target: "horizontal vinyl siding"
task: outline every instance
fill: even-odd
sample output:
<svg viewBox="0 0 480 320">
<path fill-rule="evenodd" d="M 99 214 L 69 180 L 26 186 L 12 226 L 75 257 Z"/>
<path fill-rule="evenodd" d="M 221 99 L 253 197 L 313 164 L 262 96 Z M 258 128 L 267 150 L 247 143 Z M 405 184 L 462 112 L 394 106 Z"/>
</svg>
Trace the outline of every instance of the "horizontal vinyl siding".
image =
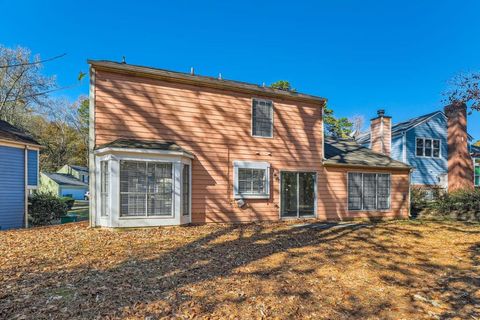
<svg viewBox="0 0 480 320">
<path fill-rule="evenodd" d="M 321 105 L 295 101 L 287 99 L 273 99 L 228 91 L 224 91 L 131 76 L 126 76 L 97 71 L 95 81 L 95 144 L 100 145 L 121 138 L 154 139 L 175 142 L 195 155 L 192 165 L 192 220 L 197 223 L 266 220 L 279 220 L 279 178 L 281 170 L 313 171 L 317 173 L 318 189 L 318 217 L 331 219 L 349 216 L 344 207 L 336 208 L 332 197 L 326 197 L 331 192 L 345 197 L 345 175 L 328 174 L 322 164 L 322 132 Z M 270 200 L 247 200 L 245 208 L 238 208 L 233 197 L 233 164 L 234 160 L 265 161 L 270 163 Z M 253 98 L 273 100 L 274 122 L 273 138 L 255 138 L 251 136 L 251 111 Z"/>
<path fill-rule="evenodd" d="M 0 146 L 0 224 L 1 230 L 13 228 L 19 228 L 23 226 L 24 214 L 24 184 L 25 180 L 24 169 L 24 149 L 10 147 Z"/>
<path fill-rule="evenodd" d="M 31 186 L 37 186 L 38 184 L 38 151 L 36 150 L 28 150 L 28 185 Z"/>
<path fill-rule="evenodd" d="M 409 164 L 415 169 L 412 173 L 412 184 L 417 184 L 434 185 L 438 183 L 438 176 L 442 174 L 446 174 L 448 170 L 447 162 L 448 158 L 447 131 L 447 123 L 442 114 L 438 114 L 426 122 L 412 129 L 407 132 L 407 156 L 409 160 Z M 416 137 L 438 139 L 441 141 L 441 158 L 428 158 L 416 157 Z"/>
<path fill-rule="evenodd" d="M 396 160 L 403 162 L 403 135 L 397 135 L 399 136 L 392 137 L 391 152 L 391 157 Z"/>
</svg>

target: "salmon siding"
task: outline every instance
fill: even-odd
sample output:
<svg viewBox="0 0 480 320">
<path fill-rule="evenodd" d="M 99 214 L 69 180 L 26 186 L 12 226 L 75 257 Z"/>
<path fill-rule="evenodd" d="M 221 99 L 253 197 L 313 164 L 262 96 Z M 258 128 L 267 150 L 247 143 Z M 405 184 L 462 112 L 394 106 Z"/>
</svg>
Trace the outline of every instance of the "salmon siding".
<svg viewBox="0 0 480 320">
<path fill-rule="evenodd" d="M 129 74 L 92 64 L 94 118 L 94 146 L 97 150 L 102 146 L 120 139 L 173 142 L 194 159 L 179 160 L 185 166 L 191 165 L 191 218 L 188 222 L 198 223 L 211 222 L 244 222 L 260 220 L 279 220 L 281 204 L 280 179 L 288 177 L 282 172 L 312 172 L 308 175 L 289 176 L 292 181 L 296 179 L 309 179 L 315 182 L 307 185 L 298 197 L 289 202 L 308 202 L 314 217 L 325 220 L 334 220 L 372 216 L 406 217 L 408 213 L 409 170 L 394 170 L 386 168 L 350 168 L 343 166 L 325 167 L 323 163 L 323 132 L 322 109 L 325 101 L 269 92 L 238 90 L 232 87 L 218 88 L 204 85 L 201 81 L 189 83 L 181 83 L 171 79 L 156 79 L 152 76 Z M 349 172 L 379 172 L 391 173 L 391 209 L 382 211 L 349 211 L 347 207 L 347 174 Z M 254 101 L 265 101 L 273 106 L 273 133 L 271 137 L 258 137 L 252 135 L 252 113 Z M 259 186 L 269 195 L 257 199 L 250 197 L 236 197 L 234 188 L 252 189 L 259 188 L 254 179 L 240 186 L 237 175 L 249 177 L 253 175 L 268 182 L 269 186 Z M 253 169 L 238 170 L 235 163 L 248 163 Z M 99 185 L 98 165 L 96 170 L 97 190 Z M 256 170 L 256 166 L 266 166 L 266 171 Z M 112 194 L 121 188 L 112 186 Z M 239 204 L 238 198 L 245 198 Z"/>
</svg>

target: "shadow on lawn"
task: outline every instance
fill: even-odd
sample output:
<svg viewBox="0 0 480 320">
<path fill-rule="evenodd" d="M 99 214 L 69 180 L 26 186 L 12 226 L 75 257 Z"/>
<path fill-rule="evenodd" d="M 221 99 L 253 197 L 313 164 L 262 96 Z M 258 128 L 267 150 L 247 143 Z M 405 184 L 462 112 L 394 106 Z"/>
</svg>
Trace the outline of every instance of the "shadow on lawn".
<svg viewBox="0 0 480 320">
<path fill-rule="evenodd" d="M 381 276 L 382 281 L 389 284 L 417 290 L 427 296 L 446 289 L 451 293 L 444 302 L 451 305 L 448 311 L 443 311 L 445 316 L 457 313 L 464 317 L 478 316 L 477 311 L 473 309 L 472 304 L 478 304 L 476 293 L 479 287 L 478 275 L 471 273 L 463 273 L 454 267 L 449 267 L 448 275 L 439 277 L 438 287 L 426 287 L 419 275 L 440 274 L 443 267 L 429 262 L 428 258 L 416 260 L 414 265 L 403 260 L 415 248 L 414 244 L 397 245 L 403 233 L 412 233 L 415 239 L 422 236 L 414 231 L 401 228 L 389 228 L 387 224 L 352 224 L 340 225 L 330 224 L 325 227 L 293 226 L 288 229 L 270 230 L 261 224 L 253 225 L 233 225 L 225 227 L 202 238 L 148 260 L 131 260 L 108 270 L 90 270 L 86 267 L 62 273 L 51 273 L 31 274 L 15 280 L 29 286 L 32 297 L 44 296 L 54 288 L 68 290 L 77 294 L 69 299 L 59 299 L 52 310 L 37 312 L 45 309 L 45 299 L 31 299 L 28 305 L 11 304 L 5 299 L 0 299 L 0 314 L 8 318 L 19 313 L 33 314 L 38 318 L 59 314 L 63 317 L 82 317 L 91 318 L 101 316 L 123 317 L 135 315 L 135 308 L 143 305 L 145 314 L 155 317 L 179 315 L 185 308 L 196 309 L 197 314 L 216 312 L 219 301 L 214 298 L 215 288 L 203 297 L 191 297 L 186 289 L 200 282 L 217 279 L 222 280 L 233 274 L 237 277 L 248 276 L 260 279 L 271 277 L 284 277 L 287 272 L 296 272 L 307 275 L 316 271 L 313 267 L 332 264 L 347 264 L 356 259 L 366 259 L 370 267 L 382 272 L 389 271 L 393 276 Z M 338 305 L 338 318 L 359 317 L 377 317 L 379 313 L 395 306 L 396 301 L 391 301 L 387 294 L 383 300 L 372 301 L 365 307 L 355 295 L 351 294 L 348 303 Z M 297 296 L 305 305 L 318 303 L 318 297 L 312 297 L 305 284 L 294 287 L 277 286 L 274 293 L 279 299 L 286 296 Z M 238 268 L 271 256 L 277 253 L 286 254 L 284 262 L 272 268 L 249 271 L 238 271 Z M 423 305 L 416 305 L 412 302 L 410 313 L 425 312 Z M 240 295 L 229 299 L 229 302 L 242 304 L 247 297 Z M 478 263 L 478 245 L 472 249 L 472 258 Z M 161 301 L 155 310 L 148 309 L 147 303 Z M 235 233 L 236 237 L 225 240 L 219 238 Z M 312 250 L 300 250 L 313 245 Z M 288 316 L 300 316 L 293 311 Z M 319 255 L 311 255 L 312 251 Z"/>
</svg>

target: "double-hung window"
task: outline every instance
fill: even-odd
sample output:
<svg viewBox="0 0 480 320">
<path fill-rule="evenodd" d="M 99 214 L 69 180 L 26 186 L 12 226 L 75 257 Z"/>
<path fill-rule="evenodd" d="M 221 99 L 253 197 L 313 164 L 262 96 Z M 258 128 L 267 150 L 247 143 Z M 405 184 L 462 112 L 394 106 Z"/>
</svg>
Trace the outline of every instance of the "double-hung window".
<svg viewBox="0 0 480 320">
<path fill-rule="evenodd" d="M 110 182 L 109 175 L 108 161 L 100 161 L 100 199 L 101 197 L 100 204 L 101 206 L 100 215 L 104 217 L 104 216 L 108 216 L 108 212 L 109 192 L 109 186 Z"/>
<path fill-rule="evenodd" d="M 364 173 L 348 173 L 348 210 L 388 210 L 390 207 L 390 200 L 391 178 L 390 174 Z"/>
<path fill-rule="evenodd" d="M 252 136 L 257 137 L 266 137 L 270 138 L 273 137 L 273 101 L 268 100 L 253 99 L 252 108 Z"/>
<path fill-rule="evenodd" d="M 173 216 L 173 184 L 172 163 L 165 162 L 127 161 L 120 161 L 120 216 Z"/>
<path fill-rule="evenodd" d="M 416 156 L 420 157 L 424 157 L 439 158 L 440 156 L 440 140 L 436 139 L 420 138 L 416 138 Z"/>
<path fill-rule="evenodd" d="M 480 187 L 480 158 L 475 158 L 474 161 L 474 180 L 475 186 Z"/>
<path fill-rule="evenodd" d="M 247 198 L 268 199 L 270 196 L 269 188 L 270 182 L 270 167 L 269 163 L 265 162 L 235 161 L 234 164 L 234 198 L 242 198 L 249 199 Z"/>
</svg>

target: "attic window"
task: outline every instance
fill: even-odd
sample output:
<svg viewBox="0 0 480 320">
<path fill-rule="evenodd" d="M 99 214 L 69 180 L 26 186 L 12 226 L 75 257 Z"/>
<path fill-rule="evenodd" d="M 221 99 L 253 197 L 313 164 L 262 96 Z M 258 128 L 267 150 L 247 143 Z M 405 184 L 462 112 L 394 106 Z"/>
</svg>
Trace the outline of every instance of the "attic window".
<svg viewBox="0 0 480 320">
<path fill-rule="evenodd" d="M 272 101 L 268 100 L 253 99 L 252 106 L 252 136 L 257 137 L 266 137 L 270 138 L 273 137 L 273 105 Z"/>
</svg>

